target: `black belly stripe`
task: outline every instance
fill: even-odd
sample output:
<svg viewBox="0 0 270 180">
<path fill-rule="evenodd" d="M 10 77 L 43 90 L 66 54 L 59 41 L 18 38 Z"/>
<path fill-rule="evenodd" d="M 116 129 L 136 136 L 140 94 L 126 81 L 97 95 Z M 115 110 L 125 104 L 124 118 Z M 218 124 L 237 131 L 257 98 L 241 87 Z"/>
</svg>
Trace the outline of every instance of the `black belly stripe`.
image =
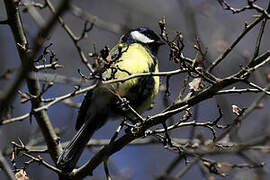
<svg viewBox="0 0 270 180">
<path fill-rule="evenodd" d="M 129 92 L 127 93 L 130 96 L 126 97 L 130 102 L 131 106 L 132 106 L 135 108 L 139 107 L 145 100 L 151 96 L 154 90 L 155 86 L 155 81 L 153 76 L 146 76 L 138 78 L 137 84 L 136 84 L 130 88 Z M 156 62 L 153 58 L 154 63 L 149 67 L 149 72 L 155 72 Z M 145 70 L 144 73 L 147 73 Z"/>
<path fill-rule="evenodd" d="M 149 77 L 142 77 L 138 79 L 138 84 L 134 85 L 130 90 L 128 94 L 130 95 L 126 98 L 131 102 L 129 103 L 135 108 L 139 107 L 144 101 L 152 95 L 154 88 L 155 84 L 154 79 L 152 76 L 147 76 Z"/>
</svg>

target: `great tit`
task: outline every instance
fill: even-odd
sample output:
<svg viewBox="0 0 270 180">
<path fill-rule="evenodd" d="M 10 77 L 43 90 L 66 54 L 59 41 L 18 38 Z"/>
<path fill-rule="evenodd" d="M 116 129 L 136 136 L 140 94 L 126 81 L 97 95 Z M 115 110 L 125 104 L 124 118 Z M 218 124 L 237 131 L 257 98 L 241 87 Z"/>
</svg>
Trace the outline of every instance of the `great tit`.
<svg viewBox="0 0 270 180">
<path fill-rule="evenodd" d="M 78 115 L 75 129 L 79 131 L 65 148 L 58 159 L 57 164 L 58 167 L 65 172 L 71 172 L 75 167 L 78 160 L 82 153 L 84 148 L 96 130 L 103 126 L 108 119 L 125 115 L 124 111 L 119 108 L 118 99 L 113 95 L 114 93 L 127 100 L 130 106 L 140 113 L 149 108 L 159 88 L 159 76 L 142 76 L 125 81 L 109 85 L 102 84 L 92 91 L 88 91 L 81 105 Z M 145 27 L 139 27 L 129 31 L 121 37 L 119 42 L 110 52 L 111 59 L 117 59 L 113 65 L 114 68 L 109 68 L 104 72 L 102 74 L 103 79 L 120 79 L 128 77 L 132 74 L 154 72 L 158 72 L 158 67 L 157 54 L 159 48 L 163 43 L 155 32 Z"/>
</svg>

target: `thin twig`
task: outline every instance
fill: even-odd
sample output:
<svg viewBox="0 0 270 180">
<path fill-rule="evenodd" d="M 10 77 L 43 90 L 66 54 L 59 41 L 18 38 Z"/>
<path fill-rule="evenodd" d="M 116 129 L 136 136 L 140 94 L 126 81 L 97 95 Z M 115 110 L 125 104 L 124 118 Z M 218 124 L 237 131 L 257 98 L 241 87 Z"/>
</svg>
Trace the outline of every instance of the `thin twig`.
<svg viewBox="0 0 270 180">
<path fill-rule="evenodd" d="M 200 160 L 200 158 L 196 157 L 194 157 L 185 167 L 174 176 L 175 179 L 180 179 L 188 170 Z"/>
<path fill-rule="evenodd" d="M 5 173 L 7 178 L 10 180 L 16 180 L 15 175 L 11 169 L 8 163 L 4 157 L 1 151 L 0 152 L 0 169 L 3 169 L 4 173 Z"/>
<path fill-rule="evenodd" d="M 63 28 L 67 33 L 72 40 L 78 52 L 83 63 L 84 63 L 91 73 L 95 72 L 94 71 L 93 67 L 92 66 L 88 61 L 84 53 L 80 47 L 79 47 L 78 43 L 80 39 L 81 38 L 76 37 L 75 35 L 69 27 L 60 16 L 57 16 L 58 21 L 62 26 Z M 49 0 L 45 0 L 48 5 L 49 8 L 54 15 L 56 12 L 56 11 L 53 6 Z"/>
<path fill-rule="evenodd" d="M 239 35 L 225 51 L 213 62 L 211 64 L 208 68 L 207 71 L 211 72 L 225 57 L 229 54 L 232 50 L 240 41 L 248 32 L 260 22 L 264 19 L 264 17 L 266 16 L 262 15 L 253 22 L 247 26 L 245 28 L 242 33 L 239 34 Z"/>
</svg>

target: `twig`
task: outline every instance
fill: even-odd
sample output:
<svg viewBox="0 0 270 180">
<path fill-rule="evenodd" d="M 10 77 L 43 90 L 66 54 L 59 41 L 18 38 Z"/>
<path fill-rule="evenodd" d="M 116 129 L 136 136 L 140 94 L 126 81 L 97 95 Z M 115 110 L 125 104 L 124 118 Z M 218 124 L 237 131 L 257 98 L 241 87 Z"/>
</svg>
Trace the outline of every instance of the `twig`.
<svg viewBox="0 0 270 180">
<path fill-rule="evenodd" d="M 253 3 L 255 2 L 251 0 L 246 1 L 248 2 L 248 5 L 242 7 L 237 9 L 238 8 L 234 8 L 229 5 L 229 3 L 228 3 L 224 0 L 219 0 L 220 4 L 225 6 L 221 6 L 226 10 L 228 10 L 232 11 L 233 15 L 235 13 L 239 13 L 244 11 L 248 9 L 254 9 L 258 12 L 264 15 L 265 16 L 267 17 L 265 18 L 270 18 L 270 15 L 268 11 L 263 8 Z"/>
<path fill-rule="evenodd" d="M 45 161 L 43 159 L 41 156 L 35 157 L 27 153 L 23 153 L 23 155 L 29 158 L 34 162 L 36 162 L 43 165 L 49 169 L 57 173 L 59 173 L 62 171 L 60 170 L 52 165 L 51 165 Z M 32 163 L 31 162 L 31 161 L 29 162 L 25 162 L 28 164 Z"/>
<path fill-rule="evenodd" d="M 222 139 L 224 137 L 231 131 L 234 126 L 240 122 L 255 109 L 256 109 L 256 108 L 258 104 L 263 98 L 266 94 L 265 92 L 261 92 L 259 95 L 254 101 L 242 114 L 237 117 L 236 118 L 231 126 L 219 135 L 216 139 L 216 141 L 218 141 Z M 270 87 L 270 85 L 268 85 L 266 89 L 268 90 Z"/>
<path fill-rule="evenodd" d="M 208 68 L 207 71 L 211 72 L 225 57 L 229 54 L 232 50 L 240 41 L 248 32 L 260 22 L 264 19 L 264 15 L 262 15 L 258 18 L 252 23 L 247 26 L 246 27 L 243 31 L 243 32 L 239 34 L 239 35 L 225 51 L 213 62 L 211 64 Z"/>
<path fill-rule="evenodd" d="M 169 165 L 165 171 L 165 173 L 164 173 L 166 177 L 168 175 L 173 171 L 183 158 L 183 155 L 180 155 L 176 157 Z"/>
<path fill-rule="evenodd" d="M 30 73 L 28 77 L 32 79 L 36 77 L 38 77 L 41 81 L 50 82 L 60 83 L 64 84 L 79 85 L 89 85 L 93 84 L 93 82 L 85 79 L 82 80 L 81 78 L 68 77 L 56 74 L 52 74 L 46 73 L 47 74 L 41 73 Z M 124 82 L 131 79 L 140 77 L 153 76 L 170 76 L 179 74 L 184 73 L 189 71 L 190 70 L 186 68 L 184 69 L 180 69 L 164 72 L 160 72 L 140 73 L 136 73 L 126 77 L 125 78 L 115 79 L 104 81 L 101 83 L 105 84 L 109 84 L 121 82 Z M 196 72 L 196 67 L 195 70 Z"/>
<path fill-rule="evenodd" d="M 72 40 L 78 52 L 83 63 L 84 63 L 91 73 L 95 72 L 94 71 L 93 67 L 92 66 L 88 61 L 84 53 L 80 47 L 79 47 L 78 43 L 81 39 L 80 37 L 76 37 L 75 35 L 72 31 L 68 26 L 69 25 L 65 24 L 63 19 L 59 16 L 57 16 L 58 21 L 62 26 L 63 28 L 67 33 Z M 53 14 L 56 14 L 56 11 L 53 6 L 49 0 L 45 0 L 48 5 L 49 8 Z"/>
<path fill-rule="evenodd" d="M 180 179 L 188 170 L 200 160 L 200 158 L 196 157 L 194 157 L 185 167 L 174 176 L 175 179 Z"/>
<path fill-rule="evenodd" d="M 172 75 L 185 72 L 188 70 L 183 69 L 185 70 L 178 70 L 166 72 L 152 73 L 144 73 L 131 75 L 125 78 L 121 79 L 111 80 L 103 82 L 103 84 L 111 84 L 120 82 L 124 82 L 133 78 L 141 77 L 146 76 L 165 76 Z M 48 108 L 56 103 L 63 101 L 63 100 L 74 96 L 79 94 L 84 93 L 95 88 L 96 88 L 97 84 L 92 85 L 92 86 L 70 93 L 67 94 L 62 96 L 56 97 L 53 99 L 51 99 L 51 102 L 41 107 L 32 110 L 35 112 L 38 112 L 43 110 L 47 110 Z M 18 121 L 20 121 L 30 116 L 30 113 L 27 113 L 23 115 L 15 118 L 5 120 L 1 123 L 2 125 L 12 123 Z M 65 83 L 68 81 L 76 82 L 80 81 L 81 82 L 82 81 L 78 79 L 78 80 L 66 78 L 62 76 L 57 75 L 58 79 L 57 81 L 60 82 Z M 50 75 L 46 74 L 43 78 L 47 80 L 45 81 L 55 81 L 53 80 L 57 77 L 54 75 Z M 135 112 L 133 108 L 131 106 L 130 109 Z M 137 113 L 137 117 L 140 117 Z"/>
<path fill-rule="evenodd" d="M 30 113 L 27 113 L 21 116 L 15 117 L 10 119 L 4 120 L 0 122 L 0 125 L 4 125 L 12 123 L 19 121 L 21 121 L 29 117 L 30 115 Z"/>
<path fill-rule="evenodd" d="M 221 90 L 215 93 L 217 95 L 225 94 L 240 93 L 238 94 L 245 93 L 253 93 L 264 92 L 267 94 L 265 95 L 270 95 L 270 92 L 268 91 L 264 88 L 259 88 L 261 89 L 255 88 L 257 89 L 253 88 L 255 89 L 248 88 L 238 89 L 234 87 L 233 88 L 225 90 Z"/>
<path fill-rule="evenodd" d="M 122 34 L 122 33 L 126 27 L 124 26 L 118 25 L 120 24 L 115 24 L 109 21 L 107 22 L 102 19 L 98 17 L 93 15 L 86 11 L 84 11 L 80 8 L 78 6 L 72 5 L 71 4 L 71 9 L 74 14 L 84 20 L 87 21 L 94 23 L 94 25 L 101 29 L 112 32 L 118 34 Z"/>
<path fill-rule="evenodd" d="M 107 163 L 108 163 L 108 159 L 106 158 L 104 161 L 104 170 L 106 175 L 106 179 L 109 180 L 111 180 L 112 179 L 110 175 Z"/>
<path fill-rule="evenodd" d="M 256 58 L 259 54 L 260 47 L 262 39 L 262 38 L 264 31 L 267 20 L 266 18 L 264 19 L 263 19 L 259 32 L 256 42 L 255 50 L 254 51 L 253 58 L 252 60 Z"/>
<path fill-rule="evenodd" d="M 53 69 L 62 68 L 64 67 L 56 62 L 54 62 L 50 64 L 40 65 L 35 66 L 36 71 L 37 70 L 46 69 Z"/>
<path fill-rule="evenodd" d="M 41 9 L 46 7 L 46 4 L 43 4 L 35 2 L 28 0 L 24 0 L 20 1 L 22 2 L 24 7 L 30 15 L 34 20 L 37 25 L 41 28 L 45 27 L 46 26 L 46 22 L 44 18 L 42 16 L 37 10 L 35 7 L 39 7 L 37 8 Z"/>
<path fill-rule="evenodd" d="M 17 5 L 18 2 L 13 0 L 5 0 L 6 9 L 7 11 L 8 19 L 14 21 L 9 23 L 9 24 L 13 33 L 19 55 L 23 65 L 23 69 L 19 74 L 17 79 L 16 79 L 11 87 L 7 92 L 8 92 L 3 101 L 0 105 L 0 111 L 2 110 L 2 106 L 6 106 L 10 103 L 13 98 L 15 93 L 23 80 L 28 74 L 32 69 L 33 61 L 32 61 L 39 51 L 45 40 L 48 35 L 56 23 L 57 17 L 64 13 L 68 8 L 68 1 L 62 1 L 55 15 L 48 22 L 39 32 L 37 37 L 35 38 L 33 47 L 31 53 L 28 48 L 28 43 L 25 36 L 24 29 L 22 24 L 20 14 Z M 35 112 L 34 115 L 40 128 L 42 132 L 46 142 L 49 148 L 49 152 L 52 159 L 56 162 L 61 150 L 61 146 L 59 145 L 57 136 L 54 131 L 53 127 L 46 111 Z M 40 96 L 40 88 L 39 81 L 35 78 L 34 80 L 30 79 L 27 79 L 27 84 L 29 91 L 29 93 L 35 96 Z M 37 108 L 43 106 L 43 103 L 40 98 L 30 100 L 33 108 Z"/>
<path fill-rule="evenodd" d="M 1 151 L 0 152 L 0 167 L 4 172 L 5 173 L 7 178 L 10 180 L 16 180 L 15 175 L 11 169 L 8 163 L 4 157 Z"/>
<path fill-rule="evenodd" d="M 118 136 L 120 132 L 124 125 L 124 122 L 127 120 L 126 119 L 122 120 L 122 121 L 115 132 L 110 141 L 110 144 L 115 141 L 115 140 Z"/>
<path fill-rule="evenodd" d="M 184 122 L 174 125 L 168 127 L 167 130 L 169 131 L 176 128 L 188 126 L 200 126 L 208 128 L 213 132 L 214 140 L 215 138 L 215 130 L 214 132 L 212 126 L 215 126 L 219 128 L 227 128 L 227 126 L 225 126 L 217 125 L 215 121 L 199 122 L 198 122 L 194 120 L 189 122 Z M 158 133 L 165 133 L 166 131 L 166 129 L 159 129 L 152 131 L 149 135 L 155 134 Z"/>
</svg>

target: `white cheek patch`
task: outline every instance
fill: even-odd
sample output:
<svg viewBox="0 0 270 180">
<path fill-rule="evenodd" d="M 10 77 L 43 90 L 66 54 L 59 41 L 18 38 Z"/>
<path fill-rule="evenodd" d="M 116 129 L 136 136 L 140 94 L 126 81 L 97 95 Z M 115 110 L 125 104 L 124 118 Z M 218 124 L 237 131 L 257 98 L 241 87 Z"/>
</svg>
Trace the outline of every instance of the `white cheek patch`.
<svg viewBox="0 0 270 180">
<path fill-rule="evenodd" d="M 134 31 L 130 33 L 133 39 L 143 43 L 150 43 L 155 41 L 149 38 L 143 34 L 137 31 Z"/>
</svg>

